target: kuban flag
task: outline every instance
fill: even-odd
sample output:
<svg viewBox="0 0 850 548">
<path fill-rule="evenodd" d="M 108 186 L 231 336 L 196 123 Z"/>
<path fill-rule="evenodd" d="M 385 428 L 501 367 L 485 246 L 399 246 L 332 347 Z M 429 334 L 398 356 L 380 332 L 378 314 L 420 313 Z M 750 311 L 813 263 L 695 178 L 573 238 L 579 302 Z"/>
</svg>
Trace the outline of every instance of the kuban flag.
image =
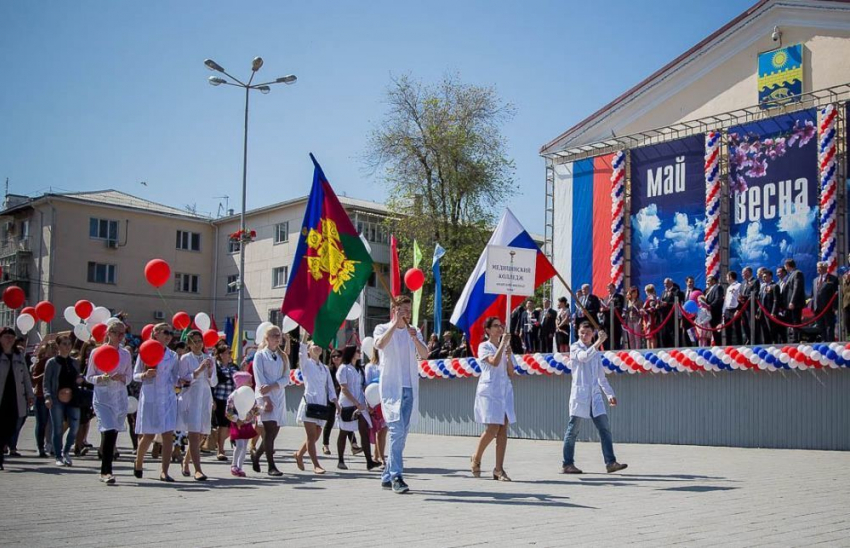
<svg viewBox="0 0 850 548">
<path fill-rule="evenodd" d="M 365 286 L 373 270 L 372 258 L 330 185 L 315 157 L 311 154 L 314 165 L 313 182 L 281 312 L 288 316 L 311 334 L 314 342 L 319 346 L 327 347 L 335 337 L 337 331 Z"/>
</svg>

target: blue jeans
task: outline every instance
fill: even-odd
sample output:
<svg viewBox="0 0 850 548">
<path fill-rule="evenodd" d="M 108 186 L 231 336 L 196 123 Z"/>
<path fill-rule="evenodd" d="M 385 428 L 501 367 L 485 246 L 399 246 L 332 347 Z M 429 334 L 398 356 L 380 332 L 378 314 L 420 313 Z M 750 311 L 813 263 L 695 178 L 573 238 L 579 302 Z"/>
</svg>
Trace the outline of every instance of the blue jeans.
<svg viewBox="0 0 850 548">
<path fill-rule="evenodd" d="M 36 426 L 35 430 L 36 446 L 39 453 L 45 452 L 45 437 L 48 423 L 50 420 L 49 412 L 45 405 L 44 397 L 36 397 L 34 409 L 35 409 L 35 414 Z"/>
<path fill-rule="evenodd" d="M 413 393 L 412 388 L 403 388 L 400 413 L 401 417 L 400 420 L 388 423 L 388 435 L 389 455 L 387 464 L 382 474 L 382 482 L 389 482 L 397 477 L 401 477 L 403 473 L 403 453 L 408 433 L 413 406 Z"/>
<path fill-rule="evenodd" d="M 613 447 L 612 437 L 607 414 L 602 414 L 599 416 L 591 417 L 599 433 L 604 460 L 606 465 L 616 462 Z M 575 444 L 578 433 L 578 426 L 582 418 L 571 415 L 564 439 L 563 454 L 563 466 L 574 465 Z"/>
<path fill-rule="evenodd" d="M 61 402 L 55 399 L 50 410 L 50 415 L 52 427 L 53 443 L 54 452 L 57 458 L 69 455 L 78 430 L 80 418 L 80 409 Z M 63 451 L 62 446 L 63 421 L 67 420 L 69 426 Z"/>
</svg>

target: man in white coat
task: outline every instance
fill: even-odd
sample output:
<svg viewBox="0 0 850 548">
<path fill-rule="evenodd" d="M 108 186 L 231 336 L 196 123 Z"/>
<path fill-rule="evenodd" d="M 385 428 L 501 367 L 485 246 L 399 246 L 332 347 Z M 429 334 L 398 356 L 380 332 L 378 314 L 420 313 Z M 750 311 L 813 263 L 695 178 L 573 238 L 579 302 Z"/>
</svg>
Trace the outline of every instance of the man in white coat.
<svg viewBox="0 0 850 548">
<path fill-rule="evenodd" d="M 376 326 L 374 333 L 374 346 L 378 349 L 380 361 L 383 367 L 379 383 L 382 413 L 389 430 L 389 457 L 382 475 L 382 487 L 400 494 L 407 492 L 409 488 L 403 479 L 403 452 L 410 425 L 418 422 L 418 384 L 419 378 L 418 359 L 427 359 L 428 350 L 420 331 L 409 325 L 411 314 L 411 299 L 406 296 L 400 296 L 393 299 L 391 311 L 392 322 Z"/>
<path fill-rule="evenodd" d="M 605 406 L 602 396 L 604 392 L 611 406 L 616 406 L 617 402 L 614 392 L 606 378 L 601 360 L 603 354 L 598 350 L 607 338 L 605 331 L 600 331 L 596 342 L 592 344 L 594 330 L 588 322 L 582 322 L 578 331 L 579 340 L 570 347 L 570 362 L 572 382 L 569 406 L 570 417 L 564 441 L 563 452 L 562 474 L 582 474 L 581 470 L 574 465 L 575 444 L 580 420 L 584 418 L 591 418 L 599 432 L 603 454 L 608 474 L 627 468 L 626 464 L 618 463 L 614 454 L 612 438 Z"/>
</svg>

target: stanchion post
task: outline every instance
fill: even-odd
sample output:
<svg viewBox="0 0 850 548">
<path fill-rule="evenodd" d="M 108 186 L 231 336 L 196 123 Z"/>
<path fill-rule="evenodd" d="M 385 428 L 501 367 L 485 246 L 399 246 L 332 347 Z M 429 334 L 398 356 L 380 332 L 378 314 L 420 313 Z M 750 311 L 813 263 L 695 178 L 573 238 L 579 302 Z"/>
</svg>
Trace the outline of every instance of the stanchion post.
<svg viewBox="0 0 850 548">
<path fill-rule="evenodd" d="M 673 319 L 674 323 L 674 345 L 677 350 L 680 346 L 680 321 L 679 300 L 677 294 L 674 298 L 674 315 Z"/>
<path fill-rule="evenodd" d="M 749 316 L 750 340 L 750 345 L 756 344 L 755 314 L 756 308 L 756 299 L 755 295 L 750 294 L 750 312 Z"/>
</svg>

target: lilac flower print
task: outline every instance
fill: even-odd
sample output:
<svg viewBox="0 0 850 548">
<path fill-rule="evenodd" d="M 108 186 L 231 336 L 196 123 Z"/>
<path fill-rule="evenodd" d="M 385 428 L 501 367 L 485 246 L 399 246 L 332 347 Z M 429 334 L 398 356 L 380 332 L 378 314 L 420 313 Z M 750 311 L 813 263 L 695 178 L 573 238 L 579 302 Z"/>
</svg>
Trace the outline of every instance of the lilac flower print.
<svg viewBox="0 0 850 548">
<path fill-rule="evenodd" d="M 783 156 L 786 152 L 786 141 L 784 137 L 779 137 L 774 140 L 773 146 L 768 149 L 767 155 L 770 160 L 774 160 L 779 157 Z"/>
<path fill-rule="evenodd" d="M 747 172 L 746 171 L 746 176 L 754 178 L 764 177 L 766 175 L 767 169 L 768 164 L 766 159 L 755 159 L 751 164 Z"/>
<path fill-rule="evenodd" d="M 743 175 L 740 173 L 735 174 L 730 174 L 729 180 L 730 190 L 733 193 L 741 193 L 746 192 L 748 187 L 747 182 Z"/>
<path fill-rule="evenodd" d="M 812 120 L 806 120 L 805 123 L 805 127 L 801 129 L 801 133 L 800 142 L 798 146 L 801 148 L 806 145 L 809 141 L 815 137 L 816 133 L 816 129 Z"/>
</svg>

